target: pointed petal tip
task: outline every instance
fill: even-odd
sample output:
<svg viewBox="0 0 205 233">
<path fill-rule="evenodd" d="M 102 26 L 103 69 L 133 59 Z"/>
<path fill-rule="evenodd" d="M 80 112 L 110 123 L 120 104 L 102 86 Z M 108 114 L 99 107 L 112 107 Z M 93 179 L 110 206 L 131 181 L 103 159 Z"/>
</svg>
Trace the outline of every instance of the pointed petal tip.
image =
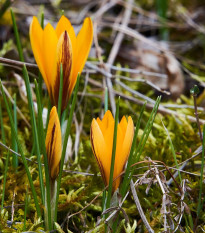
<svg viewBox="0 0 205 233">
<path fill-rule="evenodd" d="M 87 17 L 84 19 L 84 23 L 86 23 L 90 24 L 90 25 L 92 28 L 93 30 L 93 25 L 91 17 Z"/>
<path fill-rule="evenodd" d="M 114 119 L 112 114 L 110 110 L 107 110 L 106 113 L 105 112 L 103 119 L 106 115 L 106 117 L 113 118 Z"/>
<path fill-rule="evenodd" d="M 54 32 L 54 30 L 53 26 L 49 23 L 48 22 L 44 28 L 44 31 L 51 30 Z"/>
<path fill-rule="evenodd" d="M 60 37 L 63 32 L 63 31 L 67 30 L 69 33 L 69 31 L 72 26 L 68 18 L 63 15 L 62 15 L 58 22 L 55 30 L 58 38 L 60 38 Z"/>
<path fill-rule="evenodd" d="M 36 16 L 33 16 L 31 23 L 31 25 L 34 23 L 39 23 L 39 22 Z"/>
<path fill-rule="evenodd" d="M 53 114 L 51 115 L 56 114 L 57 114 L 57 110 L 56 106 L 53 106 L 50 112 L 50 114 Z"/>
<path fill-rule="evenodd" d="M 35 37 L 34 32 L 36 31 L 34 30 L 39 30 L 40 26 L 39 28 L 40 25 L 38 20 L 36 16 L 33 16 L 32 20 L 30 24 L 29 32 L 30 38 L 33 37 Z M 32 38 L 34 39 L 36 38 Z"/>
</svg>

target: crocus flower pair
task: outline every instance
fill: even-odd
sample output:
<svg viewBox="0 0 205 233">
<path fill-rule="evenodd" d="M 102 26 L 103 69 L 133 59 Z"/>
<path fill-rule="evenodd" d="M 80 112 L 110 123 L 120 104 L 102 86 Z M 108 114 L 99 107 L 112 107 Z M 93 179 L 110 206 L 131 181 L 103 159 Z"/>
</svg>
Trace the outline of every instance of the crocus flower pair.
<svg viewBox="0 0 205 233">
<path fill-rule="evenodd" d="M 36 61 L 47 87 L 50 98 L 53 105 L 57 106 L 58 102 L 60 81 L 60 68 L 62 63 L 63 73 L 63 85 L 62 108 L 63 111 L 66 107 L 75 85 L 78 73 L 81 73 L 88 56 L 92 42 L 93 32 L 92 22 L 90 18 L 86 18 L 80 31 L 76 37 L 74 30 L 68 19 L 64 16 L 62 16 L 55 29 L 49 24 L 47 24 L 43 31 L 36 17 L 34 17 L 30 27 L 30 36 L 31 44 Z M 114 119 L 110 111 L 107 111 L 102 121 L 98 117 L 96 121 L 94 118 L 91 125 L 91 140 L 92 148 L 100 169 L 104 183 L 108 185 L 109 181 L 111 161 L 114 129 Z M 118 125 L 117 134 L 117 145 L 115 158 L 113 192 L 119 187 L 120 181 L 120 177 L 116 179 L 123 170 L 128 158 L 133 139 L 134 129 L 132 118 L 128 116 L 128 122 L 124 116 Z M 61 129 L 56 107 L 53 107 L 50 113 L 50 117 L 49 122 L 46 139 L 46 148 L 48 159 L 49 171 L 51 179 L 56 179 L 59 172 L 59 165 L 61 158 L 61 150 L 62 145 L 61 138 Z"/>
<path fill-rule="evenodd" d="M 91 143 L 94 154 L 99 166 L 100 170 L 105 186 L 109 185 L 110 168 L 111 164 L 112 150 L 113 144 L 114 126 L 115 122 L 113 117 L 110 111 L 107 111 L 101 121 L 99 118 L 92 120 L 91 127 Z M 113 184 L 113 192 L 119 187 L 121 178 L 117 178 L 123 170 L 129 155 L 130 150 L 132 143 L 134 132 L 134 127 L 133 122 L 131 117 L 129 115 L 128 121 L 124 115 L 123 117 L 118 125 L 117 132 L 117 140 L 113 179 L 115 180 Z M 49 172 L 51 179 L 55 180 L 58 175 L 59 171 L 59 166 L 61 158 L 62 144 L 61 133 L 61 129 L 56 107 L 54 106 L 51 110 L 50 115 L 46 138 L 46 149 L 48 160 Z"/>
<path fill-rule="evenodd" d="M 93 29 L 92 22 L 90 18 L 86 18 L 80 31 L 76 37 L 74 30 L 69 20 L 64 16 L 62 16 L 59 21 L 55 30 L 49 22 L 44 29 L 42 29 L 36 17 L 34 17 L 30 26 L 30 36 L 31 44 L 35 59 L 47 87 L 50 98 L 52 104 L 56 106 L 58 105 L 59 90 L 60 82 L 60 68 L 62 63 L 63 73 L 63 83 L 62 106 L 63 111 L 66 107 L 69 99 L 71 95 L 76 82 L 78 73 L 81 73 L 86 61 L 91 47 L 93 36 Z"/>
<path fill-rule="evenodd" d="M 100 170 L 105 185 L 106 187 L 109 183 L 110 170 L 111 164 L 112 150 L 113 144 L 114 126 L 115 122 L 111 112 L 108 110 L 101 121 L 99 118 L 92 120 L 91 127 L 91 141 L 92 149 L 99 166 Z M 114 171 L 113 180 L 115 180 L 113 183 L 113 192 L 119 187 L 121 178 L 117 178 L 123 171 L 125 165 L 127 161 L 131 147 L 134 134 L 134 127 L 133 122 L 131 117 L 129 115 L 128 121 L 124 115 L 123 117 L 118 125 L 117 130 L 117 141 L 115 158 Z"/>
</svg>

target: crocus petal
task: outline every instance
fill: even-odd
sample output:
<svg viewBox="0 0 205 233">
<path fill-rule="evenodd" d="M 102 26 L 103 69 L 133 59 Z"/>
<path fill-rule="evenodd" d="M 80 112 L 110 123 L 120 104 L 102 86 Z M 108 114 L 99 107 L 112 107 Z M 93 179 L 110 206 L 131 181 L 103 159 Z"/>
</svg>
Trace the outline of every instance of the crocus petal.
<svg viewBox="0 0 205 233">
<path fill-rule="evenodd" d="M 86 18 L 80 31 L 77 36 L 76 47 L 75 53 L 76 53 L 75 59 L 74 62 L 73 79 L 72 82 L 71 91 L 72 91 L 75 85 L 75 80 L 77 77 L 78 73 L 81 73 L 85 64 L 86 61 L 89 54 L 90 49 L 92 44 L 93 36 L 93 27 L 92 22 L 90 18 Z"/>
<path fill-rule="evenodd" d="M 111 161 L 112 155 L 113 141 L 114 125 L 114 121 L 113 124 L 111 122 L 110 127 L 107 128 L 103 136 L 104 136 L 104 139 L 106 143 L 106 156 L 104 156 L 104 159 L 106 163 L 104 170 L 106 171 L 106 176 L 107 184 L 109 183 L 110 171 Z"/>
<path fill-rule="evenodd" d="M 77 57 L 78 61 L 77 66 L 78 64 L 77 69 L 80 74 L 81 73 L 86 61 L 89 54 L 90 49 L 92 44 L 93 36 L 93 27 L 91 17 L 90 19 L 89 17 L 85 19 L 82 27 L 80 31 L 77 36 Z"/>
<path fill-rule="evenodd" d="M 66 30 L 64 33 L 62 33 L 59 39 L 57 46 L 56 56 L 54 66 L 52 87 L 54 102 L 57 107 L 59 94 L 60 80 L 60 67 L 62 63 L 63 73 L 63 86 L 62 105 L 62 109 L 65 109 L 68 99 L 70 95 L 69 90 L 72 71 L 72 60 L 73 62 L 72 53 L 72 47 L 70 39 L 67 32 Z"/>
<path fill-rule="evenodd" d="M 93 153 L 94 154 L 99 166 L 102 177 L 105 184 L 106 186 L 107 184 L 107 175 L 104 169 L 105 169 L 107 164 L 106 155 L 106 146 L 103 135 L 97 122 L 95 119 L 93 119 L 91 125 L 91 130 L 90 134 L 91 142 Z"/>
<path fill-rule="evenodd" d="M 56 27 L 56 34 L 59 39 L 61 35 L 63 34 L 66 30 L 68 34 L 71 41 L 73 53 L 76 54 L 75 52 L 76 46 L 76 37 L 74 29 L 70 22 L 65 16 L 61 16 L 61 17 Z"/>
<path fill-rule="evenodd" d="M 124 137 L 127 129 L 127 124 L 128 124 L 127 120 L 125 116 L 123 116 L 119 124 L 120 128 L 122 129 L 123 135 L 123 139 L 124 141 Z"/>
<path fill-rule="evenodd" d="M 120 124 L 118 124 L 117 135 L 117 141 L 115 157 L 115 162 L 114 169 L 113 180 L 115 180 L 113 184 L 113 190 L 116 190 L 119 186 L 121 179 L 121 177 L 119 177 L 116 181 L 115 178 L 119 176 L 119 174 L 123 171 L 118 170 L 118 166 L 121 162 L 125 162 L 124 161 L 120 161 L 120 159 L 122 159 L 126 161 L 126 158 L 121 158 L 123 142 L 124 138 L 123 131 L 120 126 Z"/>
<path fill-rule="evenodd" d="M 66 30 L 68 34 L 72 45 L 72 49 L 73 53 L 72 52 L 73 57 L 73 61 L 78 62 L 76 58 L 77 53 L 76 52 L 76 37 L 74 29 L 70 22 L 65 16 L 61 16 L 61 17 L 56 27 L 56 32 L 58 39 Z M 68 91 L 69 93 L 69 99 L 71 95 L 77 79 L 77 75 L 75 76 L 72 75 L 72 78 L 70 78 L 70 83 Z"/>
<path fill-rule="evenodd" d="M 61 158 L 62 145 L 61 136 L 61 131 L 60 124 L 57 112 L 55 105 L 51 110 L 50 115 L 45 144 L 46 144 L 46 149 L 48 160 L 49 172 L 51 179 L 56 179 L 57 175 L 58 177 L 59 169 L 59 165 Z"/>
<path fill-rule="evenodd" d="M 117 156 L 116 172 L 118 175 L 123 171 L 124 167 L 129 155 L 133 139 L 134 133 L 134 125 L 131 117 L 128 117 L 128 121 L 127 126 L 125 133 L 124 140 L 122 144 L 121 151 L 121 153 L 118 153 Z"/>
<path fill-rule="evenodd" d="M 112 126 L 114 122 L 114 119 L 112 114 L 109 110 L 107 111 L 106 112 L 102 120 L 102 122 L 105 127 L 105 128 L 109 128 L 111 124 Z"/>
<path fill-rule="evenodd" d="M 75 33 L 74 28 L 71 26 L 68 32 L 69 37 L 71 41 L 73 51 L 75 51 L 73 53 L 77 55 L 76 52 L 76 47 L 77 39 Z"/>
<path fill-rule="evenodd" d="M 77 38 L 74 29 L 69 20 L 64 16 L 62 16 L 57 25 L 56 30 L 48 23 L 44 29 L 42 29 L 36 17 L 34 17 L 30 27 L 30 33 L 31 43 L 34 55 L 38 66 L 41 72 L 47 87 L 50 98 L 52 104 L 57 106 L 58 102 L 59 84 L 60 84 L 58 70 L 59 72 L 59 62 L 61 62 L 63 66 L 64 77 L 63 86 L 63 95 L 62 110 L 64 110 L 73 90 L 76 83 L 78 73 L 81 73 L 87 59 L 92 42 L 93 32 L 92 22 L 90 18 L 86 18 Z M 69 50 L 65 53 L 65 49 L 66 45 Z M 66 57 L 62 54 L 63 50 Z M 68 66 L 65 65 L 67 62 Z M 64 41 L 68 40 L 68 42 Z M 66 37 L 69 39 L 64 38 Z M 64 47 L 63 49 L 62 44 Z"/>
<path fill-rule="evenodd" d="M 76 58 L 77 54 L 76 51 L 77 45 L 77 41 L 74 29 L 72 26 L 68 32 L 69 37 L 71 41 L 72 47 L 73 54 L 72 52 L 72 54 L 73 58 L 72 56 L 73 62 L 73 66 L 71 67 L 74 67 L 74 60 L 76 63 L 76 61 L 78 62 Z M 77 80 L 77 76 L 74 76 L 73 73 L 73 69 L 72 71 L 72 75 L 70 79 L 70 85 L 68 90 L 69 94 L 69 99 L 73 91 L 73 89 L 75 85 Z"/>
<path fill-rule="evenodd" d="M 63 15 L 63 17 L 62 15 L 56 27 L 56 34 L 59 39 L 61 35 L 61 34 L 66 31 L 69 32 L 69 31 L 72 26 L 69 20 Z"/>
<path fill-rule="evenodd" d="M 31 44 L 34 56 L 37 64 L 39 68 L 45 82 L 47 87 L 49 86 L 45 70 L 44 62 L 43 49 L 43 30 L 40 25 L 37 18 L 34 15 L 32 22 L 30 26 L 30 32 L 29 30 Z"/>
<path fill-rule="evenodd" d="M 101 130 L 104 136 L 107 129 L 114 125 L 114 119 L 111 112 L 109 110 L 107 111 L 106 112 L 102 120 L 102 121 L 98 118 L 97 117 L 97 121 Z"/>
<path fill-rule="evenodd" d="M 111 161 L 112 153 L 113 143 L 114 125 L 115 122 L 111 112 L 108 109 L 105 114 L 102 120 L 101 128 L 104 138 L 106 145 L 106 156 L 104 156 L 104 161 L 105 159 L 106 163 L 104 170 L 106 171 L 106 178 L 107 184 L 109 183 L 110 171 Z"/>
<path fill-rule="evenodd" d="M 51 24 L 48 23 L 44 29 L 43 34 L 43 56 L 45 66 L 45 70 L 49 85 L 47 86 L 49 93 L 49 94 L 51 98 L 51 94 L 52 86 L 54 81 L 52 80 L 53 76 L 53 69 L 55 62 L 56 53 L 56 49 L 58 41 L 55 30 L 54 29 L 51 25 Z M 53 101 L 52 99 L 51 101 Z"/>
</svg>

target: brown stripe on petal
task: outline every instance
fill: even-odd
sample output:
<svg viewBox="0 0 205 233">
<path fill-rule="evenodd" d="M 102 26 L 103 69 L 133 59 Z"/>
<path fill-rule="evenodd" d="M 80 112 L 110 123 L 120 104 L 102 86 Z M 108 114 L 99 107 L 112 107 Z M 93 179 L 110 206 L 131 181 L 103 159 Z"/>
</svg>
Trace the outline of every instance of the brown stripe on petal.
<svg viewBox="0 0 205 233">
<path fill-rule="evenodd" d="M 98 157 L 97 156 L 95 150 L 93 139 L 92 127 L 91 126 L 90 134 L 92 149 L 93 149 L 93 153 L 97 161 L 98 165 L 100 169 L 101 175 L 103 179 L 105 186 L 107 186 L 108 185 L 106 181 L 106 178 L 102 163 Z"/>
<path fill-rule="evenodd" d="M 49 140 L 49 145 L 47 153 L 48 157 L 48 160 L 49 170 L 51 170 L 51 166 L 52 166 L 55 155 L 55 145 L 56 147 L 54 140 L 56 126 L 55 122 L 52 129 L 51 138 L 50 142 Z"/>
<path fill-rule="evenodd" d="M 53 89 L 54 93 L 55 104 L 57 107 L 59 94 L 60 80 L 60 69 L 62 63 L 63 73 L 63 86 L 62 105 L 62 110 L 65 109 L 68 99 L 69 94 L 68 91 L 70 83 L 70 80 L 72 68 L 72 47 L 70 39 L 66 30 L 61 36 L 58 43 L 59 43 L 57 47 L 57 58 L 58 56 L 57 65 L 57 72 L 55 80 L 54 91 Z"/>
</svg>

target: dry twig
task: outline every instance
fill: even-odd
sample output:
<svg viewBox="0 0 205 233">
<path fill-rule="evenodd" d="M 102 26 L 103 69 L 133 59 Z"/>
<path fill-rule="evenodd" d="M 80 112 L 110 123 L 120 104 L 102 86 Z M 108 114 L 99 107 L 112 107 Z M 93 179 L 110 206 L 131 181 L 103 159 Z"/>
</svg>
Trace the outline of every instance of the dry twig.
<svg viewBox="0 0 205 233">
<path fill-rule="evenodd" d="M 154 233 L 154 231 L 150 226 L 142 209 L 137 193 L 134 186 L 135 186 L 133 180 L 131 180 L 130 185 L 133 197 L 139 213 L 142 220 L 145 226 L 149 233 Z"/>
</svg>

